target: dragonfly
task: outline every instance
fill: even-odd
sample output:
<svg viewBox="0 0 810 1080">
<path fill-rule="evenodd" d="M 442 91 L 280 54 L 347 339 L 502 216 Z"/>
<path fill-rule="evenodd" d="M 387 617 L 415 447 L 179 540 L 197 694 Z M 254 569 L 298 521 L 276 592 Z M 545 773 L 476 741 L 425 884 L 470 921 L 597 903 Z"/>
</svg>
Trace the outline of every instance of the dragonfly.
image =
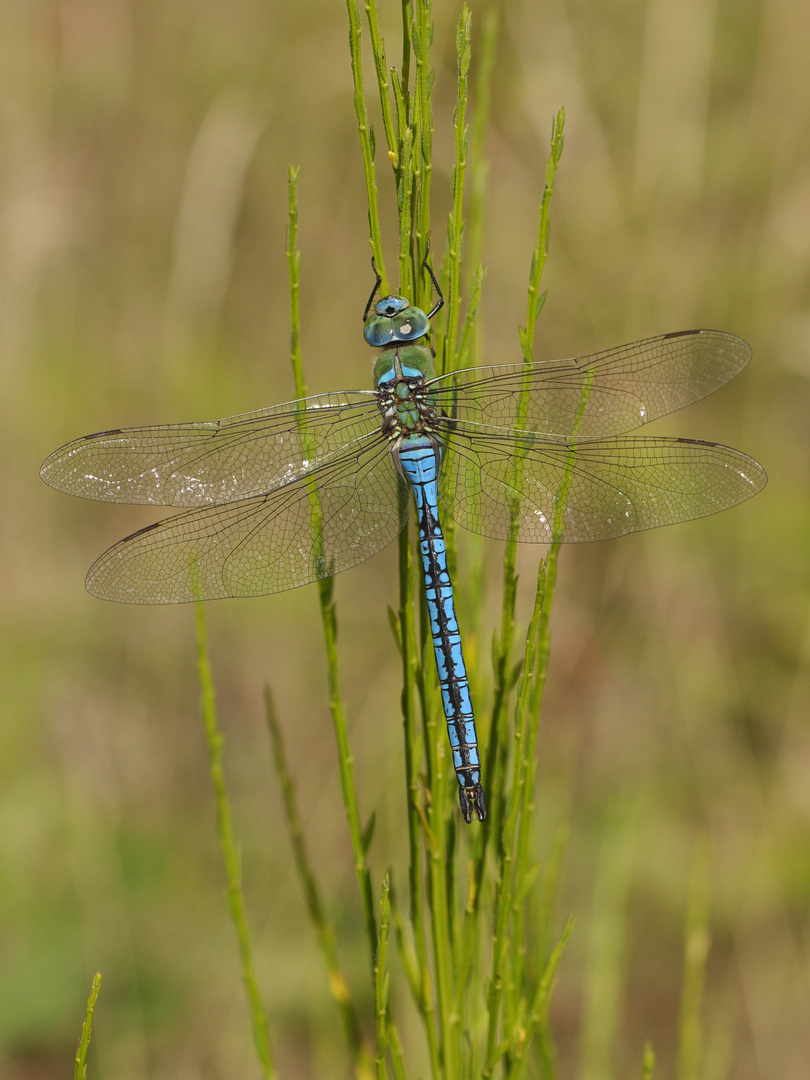
<svg viewBox="0 0 810 1080">
<path fill-rule="evenodd" d="M 721 444 L 668 436 L 632 436 L 629 432 L 707 396 L 738 374 L 751 358 L 751 348 L 741 338 L 711 329 L 674 332 L 570 359 L 478 367 L 437 374 L 427 334 L 445 300 L 425 256 L 424 264 L 438 298 L 427 314 L 403 296 L 389 295 L 374 300 L 382 281 L 372 260 L 376 281 L 363 314 L 365 342 L 376 350 L 372 388 L 321 394 L 216 421 L 114 429 L 76 439 L 50 455 L 40 469 L 43 481 L 62 492 L 103 502 L 173 506 L 183 511 L 129 535 L 101 555 L 87 573 L 86 587 L 93 596 L 122 603 L 162 604 L 274 594 L 340 573 L 380 552 L 398 536 L 415 506 L 426 603 L 463 820 L 487 817 L 476 729 L 441 521 L 444 517 L 489 538 L 535 543 L 598 541 L 711 515 L 743 502 L 766 486 L 766 471 L 748 455 Z"/>
</svg>

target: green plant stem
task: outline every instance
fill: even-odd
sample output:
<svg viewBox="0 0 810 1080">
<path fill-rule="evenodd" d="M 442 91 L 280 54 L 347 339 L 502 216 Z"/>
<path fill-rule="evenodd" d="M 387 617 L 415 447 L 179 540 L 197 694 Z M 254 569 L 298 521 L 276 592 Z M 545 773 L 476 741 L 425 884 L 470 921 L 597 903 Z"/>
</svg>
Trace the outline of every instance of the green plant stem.
<svg viewBox="0 0 810 1080">
<path fill-rule="evenodd" d="M 410 83 L 410 65 L 412 52 L 411 43 L 412 5 L 411 0 L 401 0 L 402 30 L 402 55 L 401 80 L 404 91 L 407 97 Z"/>
<path fill-rule="evenodd" d="M 388 990 L 389 978 L 387 968 L 387 950 L 390 926 L 390 900 L 389 896 L 390 880 L 387 873 L 382 881 L 380 903 L 380 919 L 375 976 L 375 1009 L 377 1041 L 375 1063 L 378 1080 L 386 1080 L 386 1056 L 389 1040 L 388 1009 Z"/>
<path fill-rule="evenodd" d="M 429 890 L 433 917 L 432 926 L 436 980 L 442 1071 L 440 1075 L 448 1080 L 454 1080 L 459 1076 L 458 1045 L 460 1017 L 454 1007 L 453 972 L 450 927 L 451 918 L 447 884 L 447 866 L 446 862 L 447 844 L 445 835 L 446 817 L 442 815 L 441 825 L 437 814 L 432 819 L 436 841 L 431 852 L 431 864 L 429 872 Z M 448 777 L 441 773 L 436 779 L 445 783 L 453 782 Z"/>
<path fill-rule="evenodd" d="M 552 545 L 551 551 L 539 567 L 533 613 L 526 639 L 522 672 L 519 680 L 514 725 L 514 777 L 506 819 L 504 849 L 507 840 L 514 853 L 513 876 L 518 897 L 512 904 L 511 933 L 515 940 L 524 942 L 525 883 L 531 879 L 532 871 L 529 858 L 529 845 L 532 837 L 533 807 L 531 797 L 536 766 L 535 750 L 540 706 L 533 713 L 532 706 L 533 691 L 538 684 L 537 662 L 553 599 L 553 584 L 549 579 L 549 563 L 555 567 L 559 545 Z M 513 951 L 511 967 L 511 992 L 515 995 L 524 984 L 526 949 Z M 511 1013 L 515 1013 L 516 1003 L 510 1001 Z"/>
<path fill-rule="evenodd" d="M 523 941 L 521 884 L 528 873 L 528 834 L 531 818 L 531 802 L 527 806 L 523 799 L 533 771 L 537 721 L 548 656 L 548 626 L 556 576 L 558 545 L 556 541 L 539 567 L 532 615 L 526 639 L 514 717 L 511 782 L 507 801 L 493 800 L 496 815 L 501 822 L 492 969 L 487 1005 L 488 1019 L 484 1077 L 489 1077 L 506 1048 L 497 1040 L 501 1021 L 508 1030 L 520 1019 L 520 991 L 523 981 L 523 959 L 519 950 L 510 950 L 511 940 Z M 513 508 L 513 536 L 507 544 L 504 562 L 503 587 L 504 593 L 501 630 L 494 649 L 495 695 L 487 765 L 495 772 L 506 751 L 500 735 L 511 679 L 509 668 L 513 640 L 517 583 L 515 568 L 519 504 Z M 538 302 L 539 288 L 548 247 L 548 213 L 556 170 L 562 154 L 564 115 L 562 108 L 554 120 L 536 244 L 533 254 L 529 278 L 527 325 L 518 332 L 525 365 L 532 363 L 535 323 L 543 304 Z M 519 402 L 516 427 L 520 431 L 525 424 L 525 400 Z M 520 448 L 516 445 L 514 490 L 519 490 Z M 485 843 L 480 844 L 478 874 L 482 874 Z M 538 648 L 543 658 L 536 682 Z M 530 702 L 534 700 L 533 718 L 530 722 Z"/>
<path fill-rule="evenodd" d="M 338 959 L 334 928 L 326 917 L 313 867 L 307 851 L 293 780 L 287 766 L 283 740 L 271 691 L 265 687 L 265 710 L 273 751 L 274 761 L 284 804 L 288 831 L 290 837 L 299 878 L 303 887 L 306 904 L 326 967 L 330 992 L 339 1008 L 348 1043 L 354 1059 L 356 1077 L 371 1076 L 371 1064 L 368 1048 L 363 1038 L 359 1021 L 347 981 Z"/>
<path fill-rule="evenodd" d="M 463 217 L 464 189 L 467 162 L 468 134 L 466 123 L 466 115 L 468 95 L 468 76 L 471 54 L 471 17 L 465 3 L 458 25 L 456 38 L 457 54 L 457 99 L 454 113 L 455 159 L 451 176 L 452 208 L 448 222 L 447 237 L 448 243 L 446 261 L 448 272 L 448 293 L 443 371 L 457 370 L 460 358 L 457 349 L 457 343 L 461 296 L 461 265 L 464 222 Z"/>
<path fill-rule="evenodd" d="M 380 101 L 384 129 L 388 146 L 388 156 L 396 174 L 399 164 L 399 155 L 391 103 L 388 64 L 386 58 L 385 47 L 380 32 L 376 0 L 366 0 L 365 7 L 370 34 Z"/>
<path fill-rule="evenodd" d="M 332 599 L 332 578 L 318 581 L 324 639 L 326 651 L 330 706 L 338 749 L 339 772 L 341 788 L 346 809 L 354 859 L 354 867 L 360 893 L 370 951 L 371 971 L 376 963 L 377 929 L 373 906 L 373 896 L 371 878 L 366 859 L 367 846 L 366 837 L 371 835 L 370 827 L 364 832 L 361 822 L 354 775 L 354 761 L 350 746 L 346 714 L 339 688 L 339 667 L 337 651 L 337 630 L 335 608 Z"/>
<path fill-rule="evenodd" d="M 538 240 L 533 253 L 527 304 L 527 317 L 526 326 L 518 333 L 525 362 L 529 365 L 533 358 L 534 335 L 537 320 L 542 309 L 544 298 L 539 291 L 549 245 L 549 212 L 555 178 L 564 147 L 564 125 L 565 119 L 564 108 L 560 108 L 552 123 L 551 146 L 546 168 L 544 191 L 541 200 L 538 233 Z"/>
<path fill-rule="evenodd" d="M 74 1080 L 86 1080 L 87 1074 L 86 1058 L 91 1038 L 93 1016 L 100 989 L 102 978 L 101 972 L 97 972 L 93 977 L 90 994 L 87 1002 L 85 1018 L 83 1022 L 82 1031 L 75 1058 Z"/>
<path fill-rule="evenodd" d="M 346 0 L 350 31 L 349 35 L 351 64 L 354 86 L 354 109 L 359 131 L 364 167 L 369 214 L 368 215 L 371 247 L 377 267 L 382 279 L 382 288 L 384 293 L 388 291 L 381 237 L 374 158 L 375 152 L 373 133 L 369 120 L 366 103 L 361 50 L 361 24 L 359 8 L 357 0 Z"/>
<path fill-rule="evenodd" d="M 433 28 L 431 0 L 415 0 L 415 32 L 411 38 L 415 61 L 415 82 L 414 93 L 415 111 L 414 124 L 419 136 L 415 143 L 416 161 L 416 172 L 419 179 L 420 191 L 416 220 L 418 245 L 422 252 L 430 232 L 430 196 L 431 192 L 433 121 L 432 100 L 433 73 L 430 62 L 430 52 L 433 35 Z"/>
<path fill-rule="evenodd" d="M 569 837 L 569 827 L 565 824 L 558 828 L 550 853 L 546 860 L 537 897 L 537 915 L 534 921 L 537 937 L 537 954 L 539 958 L 550 955 L 552 948 L 555 904 L 562 868 L 564 855 L 566 851 Z"/>
<path fill-rule="evenodd" d="M 236 932 L 241 961 L 243 978 L 251 1017 L 254 1041 L 263 1076 L 268 1080 L 277 1080 L 267 1023 L 262 1005 L 254 968 L 252 941 L 247 921 L 242 884 L 240 859 L 233 833 L 230 805 L 225 779 L 222 757 L 223 738 L 218 726 L 212 677 L 208 651 L 206 622 L 203 602 L 196 602 L 197 652 L 198 670 L 201 689 L 201 704 L 209 755 L 210 769 L 216 801 L 218 833 L 227 882 L 227 904 Z"/>
<path fill-rule="evenodd" d="M 288 210 L 285 253 L 288 265 L 288 276 L 290 296 L 290 354 L 293 373 L 296 397 L 301 400 L 307 393 L 301 353 L 300 332 L 300 252 L 297 245 L 298 222 L 297 189 L 299 174 L 299 168 L 290 166 L 288 170 Z"/>
<path fill-rule="evenodd" d="M 413 159 L 413 128 L 407 124 L 401 144 L 402 158 L 399 172 L 400 178 L 397 195 L 399 218 L 399 245 L 398 252 L 400 279 L 400 291 L 407 296 L 416 296 L 415 287 L 415 273 L 412 246 L 412 232 L 415 191 L 415 175 Z"/>
<path fill-rule="evenodd" d="M 395 1027 L 392 1024 L 389 1029 L 388 1037 L 389 1043 L 389 1052 L 395 1080 L 406 1080 L 406 1074 L 403 1048 Z"/>
<path fill-rule="evenodd" d="M 515 609 L 517 592 L 516 559 L 517 549 L 515 539 L 509 539 L 505 549 L 502 582 L 503 593 L 500 631 L 493 642 L 494 693 L 488 746 L 485 759 L 486 774 L 494 778 L 502 775 L 506 759 L 506 744 L 503 737 L 507 704 L 513 681 L 511 659 L 515 633 Z M 529 315 L 525 328 L 519 328 L 518 334 L 524 362 L 528 365 L 532 360 L 536 320 L 543 306 L 537 299 L 548 247 L 549 210 L 554 180 L 563 150 L 564 110 L 560 109 L 553 122 L 549 155 L 539 216 L 538 239 L 533 251 L 529 279 L 527 308 Z M 477 879 L 481 879 L 490 834 L 500 836 L 500 823 L 504 814 L 503 789 L 496 782 L 490 802 L 490 813 L 494 827 L 483 836 L 476 853 Z M 548 563 L 556 577 L 557 554 L 550 552 Z M 537 574 L 546 575 L 546 567 L 542 562 Z M 553 596 L 553 587 L 548 595 L 548 612 Z M 539 576 L 536 593 L 540 592 L 541 582 Z"/>
<path fill-rule="evenodd" d="M 498 1037 L 502 999 L 507 989 L 512 996 L 513 986 L 506 987 L 508 950 L 512 939 L 509 928 L 516 877 L 513 872 L 515 860 L 515 836 L 525 781 L 523 753 L 526 734 L 527 709 L 537 638 L 543 610 L 544 590 L 539 584 L 536 594 L 533 612 L 526 638 L 525 666 L 520 678 L 513 736 L 512 776 L 500 840 L 501 852 L 496 890 L 496 910 L 492 970 L 487 1006 L 488 1026 L 485 1078 L 490 1076 L 499 1056 Z"/>
<path fill-rule="evenodd" d="M 333 578 L 324 575 L 317 583 L 326 655 L 330 708 L 338 750 L 338 759 L 341 790 L 346 810 L 354 858 L 354 865 L 363 911 L 370 956 L 370 966 L 372 974 L 376 963 L 377 933 L 371 878 L 366 859 L 366 835 L 370 836 L 370 828 L 365 835 L 361 822 L 354 773 L 354 763 L 349 743 L 347 717 L 340 690 L 336 611 L 333 601 Z M 291 169 L 289 174 L 288 195 L 287 257 L 290 276 L 291 360 L 298 397 L 306 396 L 306 385 L 300 348 L 299 313 L 298 309 L 300 258 L 297 248 L 297 172 Z M 321 531 L 322 518 L 318 493 L 313 488 L 310 492 L 313 545 L 316 552 L 322 551 Z M 308 435 L 302 413 L 300 434 L 305 456 L 309 456 Z"/>
<path fill-rule="evenodd" d="M 536 987 L 535 992 L 530 1004 L 524 1025 L 519 1030 L 511 1048 L 511 1059 L 506 1080 L 518 1080 L 525 1075 L 528 1062 L 527 1052 L 538 1029 L 547 1017 L 553 983 L 565 946 L 573 930 L 573 922 L 570 918 L 565 926 L 557 944 L 551 953 Z"/>
<path fill-rule="evenodd" d="M 474 104 L 470 129 L 469 153 L 470 189 L 467 239 L 468 291 L 473 293 L 473 276 L 481 274 L 483 243 L 484 212 L 488 166 L 484 153 L 484 139 L 490 117 L 491 85 L 499 28 L 499 12 L 494 6 L 485 11 L 483 35 L 477 51 L 478 61 L 473 93 Z M 474 353 L 471 359 L 475 363 Z"/>
<path fill-rule="evenodd" d="M 524 751 L 522 757 L 522 777 L 520 782 L 523 804 L 517 827 L 515 873 L 518 881 L 523 881 L 531 871 L 533 851 L 534 788 L 536 772 L 536 751 L 539 729 L 540 711 L 550 655 L 550 620 L 555 591 L 560 544 L 554 542 L 538 570 L 535 604 L 539 601 L 540 611 L 535 639 L 528 638 L 524 659 L 524 681 L 528 681 L 528 693 L 525 704 L 526 713 L 521 722 L 524 726 Z M 523 940 L 523 922 L 524 906 L 520 905 L 515 913 L 513 932 L 519 940 Z M 524 952 L 517 959 L 516 981 L 521 983 L 526 956 Z"/>
</svg>

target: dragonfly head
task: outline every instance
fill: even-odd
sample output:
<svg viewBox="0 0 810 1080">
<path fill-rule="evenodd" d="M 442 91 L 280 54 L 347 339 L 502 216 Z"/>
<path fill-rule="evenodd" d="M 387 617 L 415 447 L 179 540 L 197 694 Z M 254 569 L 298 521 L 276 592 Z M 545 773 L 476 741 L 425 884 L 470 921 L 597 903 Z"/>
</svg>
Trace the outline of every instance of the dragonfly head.
<svg viewBox="0 0 810 1080">
<path fill-rule="evenodd" d="M 417 340 L 426 335 L 429 329 L 429 320 L 424 311 L 410 304 L 408 299 L 394 295 L 381 298 L 375 305 L 372 312 L 365 322 L 364 331 L 364 338 L 368 344 L 374 347 L 383 347 L 396 342 L 409 342 Z"/>
</svg>

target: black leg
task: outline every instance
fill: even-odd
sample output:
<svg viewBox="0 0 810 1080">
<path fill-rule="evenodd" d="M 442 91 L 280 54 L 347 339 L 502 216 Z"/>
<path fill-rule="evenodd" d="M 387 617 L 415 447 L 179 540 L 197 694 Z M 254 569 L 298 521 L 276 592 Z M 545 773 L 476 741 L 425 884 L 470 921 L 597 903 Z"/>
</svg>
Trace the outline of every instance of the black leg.
<svg viewBox="0 0 810 1080">
<path fill-rule="evenodd" d="M 373 255 L 370 262 L 375 275 L 376 280 L 364 312 L 363 318 L 364 324 L 367 319 L 374 297 L 381 283 L 381 276 L 377 270 Z"/>
<path fill-rule="evenodd" d="M 428 240 L 424 259 L 422 266 L 427 270 L 439 299 L 428 315 L 428 319 L 432 319 L 437 312 L 441 309 L 444 304 L 444 298 L 436 278 L 428 261 L 428 257 L 430 250 L 430 240 Z"/>
</svg>

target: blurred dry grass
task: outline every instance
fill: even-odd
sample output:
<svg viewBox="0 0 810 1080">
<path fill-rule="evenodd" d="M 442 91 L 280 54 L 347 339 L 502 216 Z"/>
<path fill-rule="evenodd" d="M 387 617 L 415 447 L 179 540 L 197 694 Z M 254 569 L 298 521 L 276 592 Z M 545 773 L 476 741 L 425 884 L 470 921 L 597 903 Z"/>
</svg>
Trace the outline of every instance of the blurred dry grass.
<svg viewBox="0 0 810 1080">
<path fill-rule="evenodd" d="M 0 1 L 0 358 L 3 470 L 0 773 L 0 1073 L 11 1080 L 63 1076 L 71 1059 L 93 971 L 106 975 L 96 1016 L 95 1067 L 104 1078 L 253 1076 L 250 1041 L 221 886 L 194 671 L 192 611 L 113 609 L 85 595 L 81 576 L 95 553 L 148 518 L 142 512 L 73 503 L 38 483 L 39 461 L 68 437 L 112 426 L 220 416 L 289 398 L 284 247 L 286 164 L 300 164 L 303 342 L 311 391 L 368 385 L 370 363 L 358 329 L 370 282 L 361 165 L 356 147 L 343 3 L 158 0 Z M 660 429 L 728 441 L 761 459 L 771 484 L 753 503 L 705 522 L 563 553 L 542 754 L 540 792 L 548 844 L 561 820 L 572 824 L 561 907 L 578 918 L 555 1009 L 563 1077 L 636 1075 L 643 1041 L 652 1037 L 665 1075 L 673 1075 L 688 880 L 697 839 L 711 846 L 712 934 L 704 1012 L 707 1080 L 804 1080 L 810 1059 L 810 807 L 808 510 L 810 329 L 810 9 L 803 0 L 560 2 L 507 0 L 495 77 L 485 249 L 484 360 L 514 360 L 551 115 L 566 104 L 566 149 L 555 198 L 539 356 L 568 355 L 666 330 L 712 325 L 747 337 L 756 359 L 736 384 Z M 251 911 L 282 1076 L 345 1075 L 337 1025 L 290 867 L 261 715 L 262 684 L 274 683 L 312 839 L 358 996 L 365 992 L 358 913 L 337 788 L 315 596 L 305 590 L 275 598 L 210 606 L 214 659 Z M 392 551 L 337 582 L 344 677 L 365 808 L 380 807 L 374 867 L 404 862 L 396 659 L 384 609 L 395 597 Z M 436 245 L 448 199 L 456 5 L 436 0 Z M 470 632 L 470 652 L 487 655 L 497 604 L 497 544 L 487 548 L 488 605 Z M 389 245 L 393 243 L 393 193 L 381 168 Z M 528 584 L 538 552 L 521 553 Z"/>
</svg>

